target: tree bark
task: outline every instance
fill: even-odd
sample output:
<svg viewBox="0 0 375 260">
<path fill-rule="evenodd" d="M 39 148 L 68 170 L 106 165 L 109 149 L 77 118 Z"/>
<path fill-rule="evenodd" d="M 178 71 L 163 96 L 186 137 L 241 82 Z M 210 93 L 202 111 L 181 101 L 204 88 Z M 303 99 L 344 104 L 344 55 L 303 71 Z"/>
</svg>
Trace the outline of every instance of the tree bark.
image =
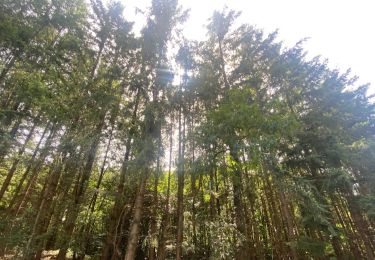
<svg viewBox="0 0 375 260">
<path fill-rule="evenodd" d="M 150 222 L 149 246 L 148 259 L 151 260 L 155 260 L 156 258 L 156 246 L 154 242 L 157 238 L 157 220 L 158 198 L 158 186 L 159 176 L 161 172 L 160 167 L 161 145 L 161 137 L 160 135 L 158 142 L 158 148 L 157 161 L 154 183 L 153 200 L 152 213 Z"/>
<path fill-rule="evenodd" d="M 363 242 L 365 247 L 366 253 L 368 259 L 375 259 L 374 255 L 374 251 L 371 239 L 371 236 L 369 235 L 368 226 L 365 222 L 362 215 L 361 214 L 360 209 L 356 203 L 354 198 L 353 195 L 349 195 L 348 199 L 347 197 L 348 203 L 348 208 L 358 230 L 360 238 L 361 238 Z"/>
<path fill-rule="evenodd" d="M 54 168 L 52 168 L 46 184 L 46 188 L 45 192 L 41 196 L 41 203 L 38 209 L 38 212 L 35 219 L 31 235 L 27 243 L 26 248 L 26 259 L 34 260 L 36 252 L 36 248 L 39 248 L 41 243 L 40 239 L 37 239 L 37 236 L 45 232 L 48 227 L 46 221 L 52 213 L 50 209 L 55 195 L 57 186 L 59 181 L 63 165 L 62 164 L 66 156 L 63 156 L 62 162 L 57 162 Z"/>
<path fill-rule="evenodd" d="M 166 234 L 169 224 L 169 214 L 170 192 L 171 170 L 172 164 L 173 142 L 173 118 L 172 120 L 170 129 L 170 133 L 169 144 L 170 142 L 169 151 L 169 156 L 168 171 L 167 192 L 165 205 L 160 228 L 160 233 L 158 251 L 158 260 L 164 260 L 166 257 Z"/>
<path fill-rule="evenodd" d="M 142 174 L 138 192 L 136 198 L 133 210 L 133 217 L 131 226 L 125 255 L 124 260 L 134 260 L 135 258 L 135 254 L 138 243 L 140 226 L 141 221 L 142 217 L 143 207 L 144 196 L 145 194 L 148 171 L 147 168 L 143 174 Z"/>
<path fill-rule="evenodd" d="M 232 176 L 233 194 L 233 201 L 235 216 L 235 221 L 238 232 L 243 236 L 246 237 L 246 226 L 244 222 L 245 220 L 243 209 L 242 196 L 242 173 L 240 167 L 240 161 L 236 145 L 230 145 L 230 154 L 235 163 L 233 170 Z M 236 249 L 236 260 L 242 260 L 246 259 L 246 255 L 248 254 L 247 245 L 246 241 L 241 241 Z"/>
<path fill-rule="evenodd" d="M 288 240 L 288 242 L 293 242 L 295 239 L 295 233 L 294 233 L 292 217 L 290 214 L 290 212 L 287 207 L 288 207 L 287 199 L 286 198 L 284 192 L 280 191 L 279 192 L 279 196 L 278 196 L 280 200 L 281 208 L 283 215 L 286 221 L 285 223 L 286 225 Z M 289 246 L 290 254 L 291 258 L 294 259 L 299 259 L 298 256 L 297 250 L 293 246 Z"/>
<path fill-rule="evenodd" d="M 185 146 L 184 141 L 185 131 L 184 129 L 186 124 L 182 125 L 182 107 L 180 107 L 179 114 L 179 142 L 178 167 L 177 176 L 178 180 L 177 201 L 177 227 L 176 250 L 176 259 L 178 260 L 182 259 L 182 254 L 183 230 L 184 214 L 183 216 L 184 210 L 183 203 L 184 195 L 183 197 L 184 183 L 184 152 Z"/>
</svg>

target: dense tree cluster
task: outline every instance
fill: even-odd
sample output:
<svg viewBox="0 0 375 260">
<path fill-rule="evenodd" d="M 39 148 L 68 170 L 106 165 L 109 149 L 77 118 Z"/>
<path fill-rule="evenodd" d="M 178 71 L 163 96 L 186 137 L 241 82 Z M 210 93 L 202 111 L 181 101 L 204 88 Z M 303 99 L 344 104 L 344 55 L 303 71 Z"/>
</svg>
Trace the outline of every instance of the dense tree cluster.
<svg viewBox="0 0 375 260">
<path fill-rule="evenodd" d="M 351 74 L 329 69 L 327 63 L 318 58 L 307 60 L 301 43 L 286 49 L 277 39 L 277 33 L 266 35 L 260 30 L 246 24 L 235 26 L 238 13 L 227 9 L 214 13 L 207 26 L 207 39 L 199 42 L 184 40 L 180 28 L 189 15 L 173 0 L 152 0 L 150 9 L 144 11 L 147 21 L 139 34 L 132 31 L 132 22 L 125 20 L 122 3 L 97 0 L 1 0 L 0 7 L 0 256 L 27 259 L 39 259 L 48 254 L 55 254 L 57 259 L 89 257 L 93 259 L 335 259 L 375 259 L 375 106 L 366 95 L 367 86 L 358 86 Z"/>
</svg>

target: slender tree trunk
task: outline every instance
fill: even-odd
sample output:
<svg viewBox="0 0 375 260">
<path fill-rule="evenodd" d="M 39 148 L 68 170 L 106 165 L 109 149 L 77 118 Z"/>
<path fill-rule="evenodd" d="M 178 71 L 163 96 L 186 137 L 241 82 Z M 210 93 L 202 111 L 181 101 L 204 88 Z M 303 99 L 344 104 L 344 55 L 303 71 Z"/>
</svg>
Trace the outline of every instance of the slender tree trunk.
<svg viewBox="0 0 375 260">
<path fill-rule="evenodd" d="M 0 200 L 2 199 L 7 189 L 10 184 L 12 178 L 21 159 L 21 157 L 24 152 L 26 148 L 26 146 L 32 137 L 34 133 L 35 128 L 38 122 L 38 119 L 36 119 L 25 140 L 22 146 L 19 150 L 17 156 L 17 157 L 14 161 L 11 168 L 10 168 L 4 181 L 0 190 Z"/>
<path fill-rule="evenodd" d="M 269 218 L 270 213 L 267 207 L 267 205 L 265 201 L 263 193 L 262 195 L 261 193 L 260 197 L 262 212 L 262 221 L 263 227 L 262 231 L 263 243 L 264 244 L 263 246 L 265 249 L 265 253 L 266 257 L 269 256 L 270 251 L 269 248 L 273 249 L 272 248 L 272 243 L 271 244 L 270 240 L 272 241 L 272 235 L 270 221 L 269 222 L 270 216 Z"/>
<path fill-rule="evenodd" d="M 165 205 L 161 223 L 160 230 L 159 244 L 158 251 L 158 260 L 164 260 L 166 257 L 166 234 L 169 224 L 169 214 L 170 192 L 171 171 L 172 163 L 173 141 L 173 118 L 172 120 L 170 130 L 170 135 L 169 144 L 170 142 L 169 150 L 169 154 L 168 173 L 167 192 Z"/>
<path fill-rule="evenodd" d="M 39 172 L 44 162 L 40 160 L 36 166 L 34 167 L 29 180 L 27 184 L 26 185 L 25 190 L 21 195 L 21 196 L 16 204 L 14 208 L 15 215 L 17 216 L 21 214 L 30 200 L 31 197 L 37 183 L 38 176 L 38 172 Z"/>
<path fill-rule="evenodd" d="M 236 145 L 230 147 L 230 153 L 235 163 L 233 170 L 232 176 L 233 194 L 233 201 L 235 217 L 235 221 L 238 232 L 243 236 L 246 237 L 245 217 L 244 216 L 242 198 L 242 173 L 240 167 L 240 161 Z M 242 260 L 246 259 L 247 252 L 246 241 L 241 241 L 238 246 L 236 250 L 236 260 Z"/>
<path fill-rule="evenodd" d="M 125 153 L 124 158 L 122 163 L 121 174 L 119 184 L 117 188 L 117 191 L 114 205 L 110 213 L 109 226 L 105 243 L 103 247 L 102 254 L 102 259 L 110 259 L 116 244 L 116 232 L 118 224 L 117 224 L 121 219 L 121 215 L 124 202 L 124 189 L 127 170 L 131 147 L 131 137 L 129 136 L 126 143 L 125 148 Z"/>
<path fill-rule="evenodd" d="M 374 250 L 372 246 L 371 236 L 369 234 L 368 230 L 368 226 L 365 222 L 362 215 L 361 214 L 360 209 L 354 200 L 354 199 L 351 194 L 350 196 L 349 194 L 348 202 L 349 210 L 359 232 L 359 234 L 365 246 L 366 254 L 368 259 L 375 259 L 374 254 Z"/>
<path fill-rule="evenodd" d="M 196 175 L 193 171 L 191 174 L 191 191 L 192 201 L 191 205 L 192 221 L 192 233 L 193 243 L 195 247 L 198 247 L 197 232 L 197 220 L 196 216 L 197 212 L 195 204 L 196 202 L 197 189 L 196 184 Z"/>
<path fill-rule="evenodd" d="M 77 179 L 75 191 L 75 195 L 74 202 L 70 210 L 70 214 L 67 215 L 66 223 L 64 229 L 65 232 L 63 241 L 61 242 L 62 246 L 57 257 L 58 260 L 64 260 L 75 225 L 76 220 L 78 216 L 83 197 L 87 187 L 87 183 L 91 175 L 92 170 L 100 141 L 101 132 L 104 125 L 105 116 L 105 112 L 102 112 L 99 124 L 96 127 L 95 132 L 92 143 L 88 152 L 87 160 L 84 168 L 82 174 L 81 180 Z"/>
<path fill-rule="evenodd" d="M 102 251 L 101 259 L 111 259 L 112 254 L 114 249 L 116 245 L 116 236 L 117 224 L 120 220 L 122 210 L 124 201 L 124 192 L 125 182 L 127 175 L 128 164 L 131 148 L 132 140 L 134 136 L 135 132 L 135 128 L 131 128 L 125 146 L 125 151 L 124 158 L 122 163 L 121 172 L 119 183 L 117 189 L 114 205 L 112 209 L 111 209 L 108 228 L 106 239 Z M 131 121 L 131 125 L 134 126 L 136 122 L 138 110 L 140 99 L 140 90 L 138 89 L 137 91 L 135 103 Z"/>
<path fill-rule="evenodd" d="M 41 144 L 46 134 L 49 129 L 49 124 L 48 122 L 40 138 L 28 163 L 28 165 L 25 171 L 21 177 L 15 190 L 13 194 L 12 199 L 8 207 L 8 212 L 14 211 L 13 207 L 16 203 L 16 202 L 19 198 L 19 194 L 22 188 L 24 182 L 28 176 L 30 171 L 32 168 L 36 157 L 38 152 L 39 152 Z M 53 132 L 52 130 L 47 138 L 46 145 L 48 142 L 48 140 L 52 138 Z"/>
<path fill-rule="evenodd" d="M 29 164 L 28 167 L 23 175 L 20 180 L 18 186 L 17 186 L 11 201 L 9 205 L 8 204 L 7 212 L 9 216 L 17 216 L 19 210 L 15 210 L 14 211 L 13 206 L 17 198 L 17 196 L 22 186 L 24 180 L 27 176 L 27 174 L 31 167 L 31 163 L 34 159 L 41 143 L 46 133 L 48 128 L 48 123 L 35 149 Z M 5 231 L 7 235 L 4 236 L 10 236 L 10 235 L 13 231 L 14 225 L 12 224 L 8 227 L 7 227 Z M 4 246 L 0 246 L 0 251 L 5 253 L 6 247 L 6 243 Z M 0 252 L 0 256 L 2 255 Z"/>
<path fill-rule="evenodd" d="M 241 234 L 246 236 L 246 226 L 244 222 L 245 220 L 243 210 L 241 190 L 242 190 L 241 183 L 242 182 L 241 178 L 240 161 L 239 157 L 237 144 L 230 144 L 230 152 L 231 156 L 235 162 L 235 165 L 232 177 L 233 191 L 233 201 L 235 213 L 235 220 L 237 229 Z M 219 49 L 220 65 L 221 73 L 223 77 L 224 84 L 226 92 L 230 91 L 230 86 L 227 75 L 225 69 L 225 62 L 223 49 L 222 44 L 222 40 L 218 34 L 219 39 L 218 40 Z M 237 247 L 236 252 L 236 259 L 239 260 L 246 259 L 246 254 L 248 254 L 246 247 L 246 242 Z M 225 100 L 228 97 L 224 96 Z"/>
<path fill-rule="evenodd" d="M 64 172 L 60 178 L 60 181 L 56 193 L 56 197 L 53 202 L 51 207 L 51 211 L 54 214 L 49 215 L 45 222 L 48 223 L 49 227 L 48 232 L 45 236 L 43 247 L 39 248 L 41 250 L 50 248 L 54 245 L 59 232 L 59 227 L 62 222 L 63 217 L 65 212 L 71 213 L 70 209 L 74 208 L 74 204 L 69 203 L 72 196 L 68 196 L 75 179 L 76 175 L 76 169 L 79 168 L 79 162 L 83 160 L 82 155 L 78 154 L 68 160 L 65 166 Z M 76 194 L 77 190 L 74 190 L 73 195 Z M 73 188 L 77 188 L 77 184 L 76 186 Z"/>
<path fill-rule="evenodd" d="M 210 199 L 210 214 L 211 220 L 214 220 L 215 215 L 216 211 L 215 205 L 216 203 L 216 199 L 214 193 L 214 173 L 215 169 L 214 168 L 209 170 L 210 171 L 209 175 L 210 179 L 209 185 Z M 214 165 L 213 167 L 215 167 Z"/>
<path fill-rule="evenodd" d="M 216 200 L 216 205 L 217 215 L 220 216 L 221 211 L 220 200 L 218 195 L 219 193 L 219 183 L 217 175 L 218 175 L 217 172 L 217 168 L 215 168 L 214 174 L 215 186 L 215 190 L 217 195 Z"/>
<path fill-rule="evenodd" d="M 161 172 L 160 167 L 161 145 L 161 137 L 160 135 L 158 142 L 157 162 L 155 176 L 154 184 L 153 199 L 152 214 L 150 222 L 149 246 L 148 259 L 151 260 L 155 260 L 156 258 L 156 246 L 154 242 L 157 238 L 157 210 L 159 205 L 158 200 L 158 186 L 159 176 Z"/>
<path fill-rule="evenodd" d="M 84 238 L 83 239 L 83 245 L 82 252 L 79 257 L 79 258 L 83 259 L 85 255 L 89 242 L 90 235 L 91 229 L 94 223 L 93 222 L 92 218 L 96 207 L 96 203 L 98 196 L 100 187 L 104 176 L 105 170 L 105 166 L 107 162 L 108 158 L 108 155 L 111 144 L 113 132 L 111 128 L 110 132 L 108 142 L 106 147 L 102 164 L 100 168 L 99 178 L 95 187 L 95 191 L 90 201 L 88 208 L 87 214 L 85 218 L 86 220 L 85 222 L 86 224 L 82 226 L 82 228 L 80 232 Z"/>
<path fill-rule="evenodd" d="M 290 249 L 284 243 L 284 241 L 289 240 L 288 234 L 282 219 L 283 215 L 281 208 L 279 204 L 279 201 L 275 194 L 275 188 L 270 182 L 270 177 L 266 177 L 266 184 L 265 188 L 266 192 L 266 201 L 269 206 L 271 214 L 271 219 L 273 243 L 273 248 L 275 252 L 275 255 L 288 255 L 290 258 Z"/>
<path fill-rule="evenodd" d="M 260 242 L 259 235 L 258 224 L 255 215 L 255 211 L 254 206 L 256 198 L 254 179 L 255 177 L 250 178 L 250 174 L 246 165 L 245 165 L 244 169 L 245 169 L 244 179 L 246 188 L 245 192 L 249 206 L 245 205 L 244 207 L 247 221 L 246 224 L 248 228 L 248 235 L 247 233 L 248 239 L 251 259 L 255 259 L 259 257 L 264 255 L 263 250 L 263 246 Z M 243 155 L 243 160 L 245 163 L 245 159 Z"/>
<path fill-rule="evenodd" d="M 0 74 L 0 87 L 3 84 L 6 77 L 6 76 L 10 70 L 14 65 L 16 61 L 17 57 L 17 55 L 13 55 L 9 62 L 7 63 L 3 69 Z"/>
<path fill-rule="evenodd" d="M 155 176 L 154 190 L 153 203 L 154 203 L 152 207 L 152 214 L 150 226 L 150 231 L 149 246 L 148 259 L 151 260 L 155 260 L 156 258 L 156 246 L 154 241 L 156 240 L 157 228 L 157 217 L 158 197 L 157 188 L 158 182 L 158 178 L 159 177 Z"/>
<path fill-rule="evenodd" d="M 282 212 L 285 219 L 286 228 L 287 230 L 288 242 L 292 242 L 295 240 L 295 236 L 293 226 L 292 215 L 291 217 L 290 212 L 287 207 L 290 202 L 288 203 L 284 193 L 285 192 L 279 191 L 279 196 Z M 292 258 L 293 259 L 299 259 L 298 256 L 298 254 L 296 250 L 293 246 L 289 246 L 290 254 L 290 255 Z"/>
<path fill-rule="evenodd" d="M 25 188 L 23 193 L 17 198 L 15 196 L 15 202 L 14 200 L 15 205 L 13 211 L 15 211 L 17 216 L 24 207 L 25 209 L 25 207 L 29 200 L 36 184 L 38 174 L 44 163 L 45 159 L 50 152 L 51 145 L 57 131 L 57 129 L 52 129 L 40 154 L 38 159 L 33 167 L 31 164 L 29 166 L 22 177 L 22 182 L 28 177 L 28 181 Z M 28 176 L 30 170 L 31 170 L 31 174 Z M 17 187 L 18 190 L 22 187 Z"/>
<path fill-rule="evenodd" d="M 331 199 L 333 202 L 333 207 L 336 213 L 337 218 L 339 219 L 339 223 L 341 224 L 344 229 L 346 234 L 348 237 L 348 242 L 350 250 L 349 252 L 350 252 L 355 259 L 361 259 L 361 254 L 358 246 L 356 243 L 356 236 L 354 232 L 355 232 L 350 226 L 350 219 L 348 222 L 345 218 L 345 214 L 342 214 L 341 208 L 339 202 L 338 202 L 336 197 L 332 196 L 331 195 Z M 336 256 L 339 258 L 338 254 Z"/>
<path fill-rule="evenodd" d="M 152 156 L 148 156 L 144 157 L 143 152 L 140 152 L 140 158 L 143 162 L 141 178 L 140 186 L 137 194 L 133 210 L 133 216 L 128 239 L 126 251 L 124 259 L 127 260 L 131 260 L 135 259 L 135 253 L 137 248 L 140 230 L 140 225 L 142 217 L 144 196 L 145 196 L 146 186 L 147 181 L 150 167 L 153 161 L 154 160 Z M 146 112 L 144 122 L 145 120 L 145 132 L 143 133 L 144 143 L 143 148 L 142 146 L 143 151 L 148 151 L 150 148 L 154 150 L 154 141 L 161 139 L 161 120 L 159 112 L 156 110 Z M 150 107 L 154 108 L 158 106 L 158 99 L 159 89 L 157 84 L 154 84 L 152 91 L 152 102 Z M 159 143 L 157 147 L 159 149 Z M 148 105 L 146 102 L 146 107 Z"/>
<path fill-rule="evenodd" d="M 105 122 L 106 111 L 103 109 L 101 117 L 99 123 L 96 128 L 93 142 L 91 145 L 85 167 L 82 173 L 82 180 L 77 179 L 75 191 L 75 198 L 71 214 L 68 214 L 65 227 L 65 235 L 62 244 L 62 246 L 56 259 L 62 260 L 66 258 L 65 257 L 72 234 L 74 229 L 75 223 L 79 213 L 79 209 L 83 199 L 83 197 L 87 187 L 87 183 L 91 175 L 91 173 L 100 140 L 101 132 Z M 97 78 L 97 71 L 100 66 L 101 58 L 106 44 L 107 38 L 105 34 L 100 40 L 99 46 L 99 50 L 95 58 L 94 66 L 92 67 L 91 74 L 91 81 L 89 84 L 89 86 L 93 84 Z M 118 58 L 118 52 L 116 51 L 114 62 L 115 64 Z M 112 79 L 110 79 L 107 85 L 112 86 Z M 99 14 L 98 17 L 100 19 Z"/>
<path fill-rule="evenodd" d="M 141 221 L 142 217 L 143 207 L 144 196 L 145 194 L 148 171 L 147 168 L 143 174 L 142 174 L 138 192 L 136 198 L 133 210 L 133 217 L 128 240 L 126 252 L 124 259 L 125 260 L 134 260 L 135 258 L 135 254 L 138 243 L 140 226 Z"/>
<path fill-rule="evenodd" d="M 23 117 L 19 114 L 23 112 L 21 111 L 16 111 L 19 109 L 20 103 L 16 103 L 13 108 L 13 113 L 18 113 L 17 118 L 14 123 L 8 134 L 5 136 L 7 136 L 9 140 L 5 140 L 3 136 L 3 138 L 2 142 L 0 144 L 1 149 L 0 150 L 0 164 L 3 162 L 4 158 L 7 154 L 12 145 L 12 144 L 16 138 L 16 135 L 21 125 L 21 124 Z M 11 125 L 13 121 L 11 117 L 6 117 L 5 122 L 1 122 L 6 126 Z M 28 107 L 24 107 L 23 111 L 27 111 Z"/>
<path fill-rule="evenodd" d="M 184 195 L 183 197 L 184 183 L 184 149 L 185 143 L 184 137 L 185 135 L 184 130 L 186 124 L 182 125 L 182 107 L 180 107 L 179 116 L 179 152 L 177 177 L 178 179 L 177 202 L 177 214 L 178 220 L 177 224 L 176 253 L 176 259 L 178 260 L 182 259 L 182 253 L 183 232 L 184 210 L 183 203 Z"/>
<path fill-rule="evenodd" d="M 51 169 L 46 186 L 45 193 L 41 195 L 41 202 L 33 226 L 31 235 L 27 243 L 26 248 L 26 259 L 32 260 L 35 258 L 36 248 L 39 248 L 41 243 L 40 239 L 37 239 L 38 235 L 44 233 L 48 227 L 46 221 L 52 213 L 50 209 L 55 195 L 57 186 L 59 181 L 63 165 L 61 163 L 65 160 L 65 156 L 63 156 L 62 162 L 57 162 L 55 166 Z"/>
<path fill-rule="evenodd" d="M 133 209 L 135 202 L 135 198 L 137 194 L 137 190 L 136 189 L 135 194 L 129 194 L 131 198 L 132 199 L 128 199 L 128 201 L 132 201 L 132 205 L 126 204 L 124 204 L 123 207 L 119 221 L 117 224 L 114 245 L 114 250 L 113 248 L 114 253 L 112 255 L 111 260 L 116 260 L 123 259 L 125 255 L 126 246 L 127 246 L 128 235 L 127 233 L 130 228 Z"/>
<path fill-rule="evenodd" d="M 101 185 L 104 175 L 105 171 L 105 167 L 106 163 L 107 163 L 109 150 L 111 145 L 113 131 L 111 129 L 109 138 L 105 152 L 103 161 L 101 166 L 98 180 L 96 185 L 95 188 L 96 189 L 94 194 L 90 202 L 90 210 L 91 216 L 93 212 L 94 212 L 97 199 L 99 193 L 99 189 Z"/>
</svg>

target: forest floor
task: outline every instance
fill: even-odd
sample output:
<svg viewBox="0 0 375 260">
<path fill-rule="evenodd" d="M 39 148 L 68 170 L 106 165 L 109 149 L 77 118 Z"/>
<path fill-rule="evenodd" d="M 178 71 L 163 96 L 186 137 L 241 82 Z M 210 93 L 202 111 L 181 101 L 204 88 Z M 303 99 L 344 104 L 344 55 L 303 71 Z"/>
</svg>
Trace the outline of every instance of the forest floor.
<svg viewBox="0 0 375 260">
<path fill-rule="evenodd" d="M 56 259 L 57 256 L 59 251 L 57 250 L 51 250 L 49 251 L 43 251 L 41 260 L 42 259 L 45 260 L 51 260 Z M 9 254 L 11 255 L 5 255 L 4 257 L 0 257 L 0 260 L 17 259 L 19 259 L 20 256 L 13 255 Z M 66 260 L 70 260 L 73 259 L 72 252 L 68 252 L 66 258 Z M 89 256 L 85 256 L 84 260 L 89 260 L 90 258 Z"/>
</svg>

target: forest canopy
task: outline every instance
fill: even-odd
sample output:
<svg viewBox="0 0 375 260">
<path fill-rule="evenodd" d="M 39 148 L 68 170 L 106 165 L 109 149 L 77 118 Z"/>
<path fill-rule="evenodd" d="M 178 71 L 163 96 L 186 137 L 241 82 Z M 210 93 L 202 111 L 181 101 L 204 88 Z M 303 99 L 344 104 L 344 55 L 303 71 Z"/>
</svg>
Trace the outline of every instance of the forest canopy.
<svg viewBox="0 0 375 260">
<path fill-rule="evenodd" d="M 369 86 L 356 84 L 357 76 L 331 69 L 326 61 L 319 58 L 307 59 L 302 41 L 291 47 L 284 46 L 278 39 L 277 32 L 268 34 L 253 26 L 235 22 L 240 14 L 227 8 L 213 13 L 206 26 L 206 40 L 194 41 L 185 38 L 181 29 L 189 14 L 174 0 L 152 0 L 148 9 L 143 11 L 147 18 L 140 33 L 133 32 L 134 23 L 123 15 L 127 2 L 92 0 L 1 0 L 0 9 L 0 258 L 19 259 L 39 259 L 51 257 L 58 259 L 179 259 L 375 259 L 375 104 L 366 93 Z"/>
</svg>

